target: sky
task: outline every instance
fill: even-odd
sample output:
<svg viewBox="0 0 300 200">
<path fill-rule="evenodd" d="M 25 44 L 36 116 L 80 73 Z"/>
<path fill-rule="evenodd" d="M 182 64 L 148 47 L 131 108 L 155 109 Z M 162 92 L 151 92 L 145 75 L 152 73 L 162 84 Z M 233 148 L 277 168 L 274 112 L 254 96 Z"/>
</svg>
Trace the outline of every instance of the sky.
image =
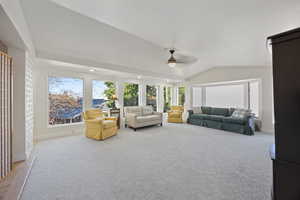
<svg viewBox="0 0 300 200">
<path fill-rule="evenodd" d="M 104 81 L 101 81 L 93 80 L 93 99 L 106 99 L 105 94 L 104 96 L 104 91 L 105 91 L 107 87 L 106 86 L 104 83 Z"/>
<path fill-rule="evenodd" d="M 65 92 L 63 91 L 66 91 L 71 92 L 75 96 L 83 97 L 83 81 L 84 80 L 75 78 L 55 77 L 49 77 L 48 80 L 49 89 L 49 93 L 54 94 L 61 94 Z M 101 81 L 93 80 L 93 99 L 106 99 L 104 96 L 104 91 L 106 88 L 104 81 Z"/>
</svg>

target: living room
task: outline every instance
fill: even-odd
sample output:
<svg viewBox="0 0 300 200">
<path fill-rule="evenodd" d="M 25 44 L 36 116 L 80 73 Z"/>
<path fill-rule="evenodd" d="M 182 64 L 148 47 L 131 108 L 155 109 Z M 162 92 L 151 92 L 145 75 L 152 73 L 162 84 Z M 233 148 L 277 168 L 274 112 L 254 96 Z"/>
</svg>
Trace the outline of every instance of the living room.
<svg viewBox="0 0 300 200">
<path fill-rule="evenodd" d="M 270 2 L 232 0 L 224 2 L 202 0 L 189 2 L 177 1 L 92 1 L 88 2 L 61 0 L 0 0 L 0 15 L 1 129 L 0 198 L 5 200 L 66 199 L 195 199 L 219 200 L 296 199 L 300 189 L 294 184 L 299 176 L 297 154 L 297 114 L 298 108 L 296 99 L 298 83 L 297 55 L 299 26 L 298 22 L 300 3 L 292 0 Z"/>
</svg>

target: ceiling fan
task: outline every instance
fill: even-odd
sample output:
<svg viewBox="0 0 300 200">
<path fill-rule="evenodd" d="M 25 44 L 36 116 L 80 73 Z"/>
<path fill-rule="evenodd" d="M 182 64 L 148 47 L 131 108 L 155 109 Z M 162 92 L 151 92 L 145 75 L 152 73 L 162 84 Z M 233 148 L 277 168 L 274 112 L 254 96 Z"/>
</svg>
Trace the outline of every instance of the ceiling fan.
<svg viewBox="0 0 300 200">
<path fill-rule="evenodd" d="M 169 67 L 173 67 L 172 68 L 176 66 L 177 62 L 176 59 L 175 59 L 173 54 L 175 53 L 175 49 L 170 49 L 169 51 L 171 55 L 171 56 L 168 60 L 167 65 L 168 63 Z"/>
<path fill-rule="evenodd" d="M 168 66 L 172 68 L 173 68 L 177 65 L 175 64 L 189 64 L 193 63 L 198 59 L 194 58 L 196 57 L 190 56 L 179 54 L 176 56 L 180 58 L 175 59 L 174 54 L 176 49 L 172 48 L 171 49 L 167 49 L 171 55 L 167 62 Z"/>
</svg>

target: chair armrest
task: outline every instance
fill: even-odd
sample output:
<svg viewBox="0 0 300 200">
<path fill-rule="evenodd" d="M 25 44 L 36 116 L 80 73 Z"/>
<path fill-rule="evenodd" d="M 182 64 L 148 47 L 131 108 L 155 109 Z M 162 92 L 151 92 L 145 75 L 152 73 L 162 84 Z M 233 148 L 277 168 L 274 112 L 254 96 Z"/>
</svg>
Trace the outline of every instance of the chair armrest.
<svg viewBox="0 0 300 200">
<path fill-rule="evenodd" d="M 96 119 L 93 119 L 89 120 L 84 120 L 85 123 L 92 124 L 102 124 L 102 121 L 104 120 Z"/>
<path fill-rule="evenodd" d="M 112 120 L 117 121 L 117 118 L 115 117 L 105 117 L 105 120 Z"/>
<path fill-rule="evenodd" d="M 103 120 L 97 119 L 93 119 L 91 120 L 86 120 L 84 121 L 87 128 L 99 128 L 101 129 L 103 125 L 103 123 L 102 125 Z"/>
</svg>

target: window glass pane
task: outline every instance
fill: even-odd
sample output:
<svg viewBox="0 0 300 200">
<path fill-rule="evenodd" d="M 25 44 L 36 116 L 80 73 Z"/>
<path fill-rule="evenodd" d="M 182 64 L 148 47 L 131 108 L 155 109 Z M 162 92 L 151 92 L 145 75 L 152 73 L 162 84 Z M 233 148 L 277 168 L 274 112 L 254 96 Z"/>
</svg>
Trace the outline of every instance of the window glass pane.
<svg viewBox="0 0 300 200">
<path fill-rule="evenodd" d="M 250 97 L 249 95 L 250 99 L 249 97 L 250 103 L 250 108 L 255 115 L 255 116 L 259 116 L 259 82 L 250 82 L 250 89 L 249 93 Z"/>
<path fill-rule="evenodd" d="M 179 87 L 178 90 L 178 105 L 179 105 L 183 106 L 185 102 L 185 87 Z"/>
<path fill-rule="evenodd" d="M 115 107 L 116 93 L 115 94 L 116 90 L 115 85 L 113 82 L 106 81 L 106 82 L 103 81 L 93 80 L 93 94 L 92 107 L 95 108 L 99 108 L 103 110 L 108 110 L 106 109 Z"/>
<path fill-rule="evenodd" d="M 139 89 L 138 84 L 129 83 L 125 83 L 124 92 L 124 106 L 138 106 L 138 98 L 139 100 L 138 93 Z"/>
<path fill-rule="evenodd" d="M 207 106 L 218 107 L 230 107 L 241 108 L 245 108 L 244 101 L 244 85 L 240 84 L 242 85 L 232 85 L 214 86 L 206 87 L 206 104 Z"/>
<path fill-rule="evenodd" d="M 171 99 L 172 93 L 171 95 L 172 88 L 170 87 L 164 87 L 163 91 L 164 103 L 164 112 L 166 112 L 170 110 L 171 103 Z"/>
<path fill-rule="evenodd" d="M 83 109 L 83 80 L 81 79 L 70 78 L 58 77 L 49 77 L 48 82 L 49 114 L 49 120 L 48 124 L 51 125 L 62 124 L 66 124 L 78 122 L 82 121 L 81 117 L 81 113 Z"/>
<path fill-rule="evenodd" d="M 152 106 L 154 111 L 157 111 L 157 87 L 155 86 L 151 86 L 147 85 L 146 88 L 146 105 L 150 105 Z"/>
<path fill-rule="evenodd" d="M 202 106 L 202 88 L 200 87 L 194 87 L 192 93 L 193 91 L 193 107 L 197 107 Z"/>
</svg>

